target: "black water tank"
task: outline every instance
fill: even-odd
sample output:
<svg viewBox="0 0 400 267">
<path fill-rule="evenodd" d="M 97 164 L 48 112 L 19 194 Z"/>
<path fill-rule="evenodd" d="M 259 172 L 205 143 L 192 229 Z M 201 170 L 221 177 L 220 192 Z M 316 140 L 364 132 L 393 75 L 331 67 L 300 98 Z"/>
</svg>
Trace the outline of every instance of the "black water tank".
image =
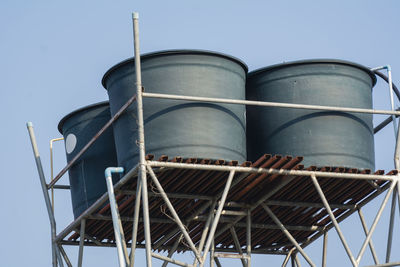
<svg viewBox="0 0 400 267">
<path fill-rule="evenodd" d="M 303 164 L 321 166 L 339 166 L 374 170 L 374 144 L 372 118 L 371 114 L 323 111 L 269 107 L 247 106 L 247 144 L 249 160 L 254 160 L 266 153 L 288 155 L 304 156 Z M 248 74 L 246 89 L 246 98 L 250 100 L 291 103 L 372 109 L 372 88 L 376 82 L 374 74 L 366 67 L 350 62 L 338 60 L 305 60 L 275 65 L 254 71 Z"/>
<path fill-rule="evenodd" d="M 117 166 L 117 160 L 114 142 L 112 126 L 99 137 L 99 138 L 80 158 L 69 170 L 69 176 L 74 217 L 76 218 L 89 207 L 102 195 L 107 191 L 104 172 L 107 167 L 113 166 Z M 103 102 L 79 109 L 65 116 L 60 122 L 58 126 L 59 131 L 64 136 L 67 161 L 70 162 L 76 155 L 92 138 L 106 123 L 111 117 L 108 102 Z M 114 177 L 114 182 L 118 179 Z"/>
<path fill-rule="evenodd" d="M 170 157 L 179 156 L 186 158 L 194 157 L 199 158 L 233 160 L 246 161 L 245 117 L 245 107 L 240 105 L 206 103 L 148 98 L 143 100 L 144 112 L 146 153 L 154 154 L 156 158 L 164 154 Z M 142 75 L 142 83 L 146 92 L 195 96 L 237 99 L 245 99 L 245 81 L 247 70 L 246 65 L 239 60 L 226 55 L 207 51 L 187 50 L 174 50 L 148 54 L 141 57 Z M 103 86 L 108 90 L 111 110 L 114 115 L 120 108 L 132 95 L 136 94 L 134 59 L 129 59 L 118 64 L 107 71 L 102 80 Z M 119 165 L 129 169 L 138 164 L 138 157 L 136 113 L 136 105 L 134 104 L 113 124 Z"/>
</svg>

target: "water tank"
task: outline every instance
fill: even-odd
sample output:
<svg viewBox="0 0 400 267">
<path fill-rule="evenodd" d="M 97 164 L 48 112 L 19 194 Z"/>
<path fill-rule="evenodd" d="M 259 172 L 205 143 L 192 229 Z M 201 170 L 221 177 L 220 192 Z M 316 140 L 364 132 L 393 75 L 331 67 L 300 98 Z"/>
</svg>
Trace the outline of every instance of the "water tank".
<svg viewBox="0 0 400 267">
<path fill-rule="evenodd" d="M 319 166 L 339 166 L 374 170 L 374 144 L 372 118 L 371 114 L 294 109 L 270 107 L 247 106 L 247 144 L 249 160 L 254 160 L 266 153 L 288 155 L 304 156 L 303 164 Z M 305 60 L 275 65 L 254 71 L 248 74 L 246 89 L 246 96 L 248 100 L 305 104 L 372 109 L 372 88 L 376 82 L 374 74 L 366 67 L 350 62 L 338 60 Z"/>
<path fill-rule="evenodd" d="M 156 158 L 162 155 L 166 155 L 170 157 L 180 156 L 184 158 L 202 158 L 246 161 L 245 116 L 245 107 L 240 105 L 220 104 L 158 99 L 152 98 L 143 98 L 146 153 L 154 154 Z M 142 82 L 145 92 L 207 97 L 238 99 L 245 99 L 245 82 L 247 71 L 246 65 L 237 59 L 223 54 L 208 51 L 188 50 L 174 50 L 148 54 L 141 57 Z M 131 58 L 116 65 L 106 72 L 101 82 L 108 92 L 110 103 L 111 113 L 115 114 L 120 108 L 132 95 L 136 94 L 134 59 Z M 134 104 L 113 124 L 119 165 L 129 169 L 138 164 L 139 156 L 137 142 L 136 105 Z"/>
<path fill-rule="evenodd" d="M 117 160 L 112 129 L 112 126 L 99 137 L 99 138 L 80 158 L 69 170 L 69 177 L 74 217 L 76 218 L 96 201 L 107 189 L 104 174 L 106 168 L 112 166 L 117 166 Z M 108 102 L 103 102 L 78 109 L 65 116 L 58 125 L 58 129 L 64 137 L 67 160 L 69 163 L 76 155 L 92 138 L 106 123 L 111 117 Z M 114 178 L 114 182 L 119 178 Z"/>
</svg>

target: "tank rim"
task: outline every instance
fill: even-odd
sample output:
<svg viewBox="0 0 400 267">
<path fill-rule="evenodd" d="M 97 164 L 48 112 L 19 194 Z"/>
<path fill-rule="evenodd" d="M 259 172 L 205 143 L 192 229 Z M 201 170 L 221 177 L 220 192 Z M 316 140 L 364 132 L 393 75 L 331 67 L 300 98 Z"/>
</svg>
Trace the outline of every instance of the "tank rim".
<svg viewBox="0 0 400 267">
<path fill-rule="evenodd" d="M 109 101 L 103 101 L 101 102 L 100 102 L 88 105 L 77 109 L 69 113 L 62 118 L 58 124 L 57 128 L 60 133 L 63 134 L 62 128 L 66 121 L 76 114 L 81 112 L 87 110 L 97 107 L 105 106 L 109 106 Z"/>
<path fill-rule="evenodd" d="M 201 55 L 209 55 L 221 57 L 233 61 L 237 63 L 244 69 L 246 74 L 248 73 L 248 66 L 241 60 L 233 56 L 226 54 L 218 52 L 208 50 L 186 49 L 174 49 L 172 50 L 163 50 L 154 52 L 146 53 L 141 56 L 141 61 L 146 60 L 155 57 L 159 56 L 172 55 L 182 55 L 186 54 Z M 106 81 L 109 75 L 115 70 L 126 64 L 134 62 L 134 57 L 131 57 L 120 62 L 114 65 L 106 71 L 101 81 L 103 86 L 107 91 L 106 85 Z"/>
<path fill-rule="evenodd" d="M 317 63 L 328 64 L 332 63 L 351 66 L 360 69 L 364 71 L 371 77 L 372 81 L 372 87 L 376 84 L 377 80 L 377 79 L 374 73 L 367 67 L 360 64 L 345 60 L 337 59 L 304 59 L 306 60 L 302 60 L 292 61 L 276 64 L 254 70 L 248 73 L 247 77 L 252 77 L 261 73 L 267 71 L 278 69 L 289 66 L 294 66 L 298 65 L 311 64 Z"/>
</svg>

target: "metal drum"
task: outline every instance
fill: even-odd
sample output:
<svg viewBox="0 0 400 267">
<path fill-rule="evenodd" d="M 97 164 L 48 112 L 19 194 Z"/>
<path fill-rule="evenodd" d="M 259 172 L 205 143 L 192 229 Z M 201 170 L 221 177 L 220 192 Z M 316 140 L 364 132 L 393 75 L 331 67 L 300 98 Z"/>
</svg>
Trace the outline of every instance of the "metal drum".
<svg viewBox="0 0 400 267">
<path fill-rule="evenodd" d="M 74 217 L 76 218 L 89 207 L 102 195 L 107 191 L 104 172 L 107 167 L 113 166 L 117 166 L 117 159 L 116 155 L 112 128 L 111 127 L 101 135 L 96 141 L 80 158 L 69 170 L 69 176 Z M 59 131 L 64 136 L 67 161 L 70 162 L 76 155 L 111 118 L 108 102 L 103 102 L 79 109 L 65 116 L 60 122 L 58 126 Z M 118 178 L 114 178 L 113 182 L 116 182 Z"/>
<path fill-rule="evenodd" d="M 249 160 L 254 160 L 265 153 L 288 155 L 304 156 L 303 163 L 307 166 L 311 165 L 320 166 L 339 166 L 374 170 L 374 144 L 372 118 L 372 114 L 368 114 L 268 107 L 247 106 L 247 147 Z M 372 88 L 376 82 L 376 77 L 368 68 L 354 63 L 338 60 L 305 60 L 275 65 L 254 71 L 248 74 L 246 89 L 246 98 L 250 100 L 317 105 L 372 109 Z"/>
<path fill-rule="evenodd" d="M 143 98 L 146 153 L 153 154 L 157 158 L 164 154 L 170 157 L 180 156 L 184 158 L 201 158 L 246 161 L 245 112 L 245 107 L 241 105 L 207 103 L 149 98 Z M 142 75 L 142 82 L 145 92 L 207 97 L 225 98 L 245 100 L 245 83 L 247 68 L 245 64 L 239 60 L 226 55 L 207 51 L 185 50 L 175 50 L 148 54 L 141 57 Z M 136 93 L 134 59 L 128 59 L 111 68 L 104 76 L 102 82 L 108 93 L 110 102 L 111 112 L 113 116 L 127 100 Z M 132 104 L 128 109 L 114 124 L 114 132 L 119 165 L 129 169 L 136 165 L 139 159 L 139 153 L 137 143 L 136 105 Z"/>
</svg>

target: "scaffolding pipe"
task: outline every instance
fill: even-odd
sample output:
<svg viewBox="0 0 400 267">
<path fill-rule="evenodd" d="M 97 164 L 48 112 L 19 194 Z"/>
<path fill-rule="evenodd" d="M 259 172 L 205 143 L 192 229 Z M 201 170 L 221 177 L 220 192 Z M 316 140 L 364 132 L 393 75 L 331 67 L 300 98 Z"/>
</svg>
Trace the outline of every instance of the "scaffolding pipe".
<svg viewBox="0 0 400 267">
<path fill-rule="evenodd" d="M 346 252 L 354 267 L 356 267 L 359 265 L 353 256 L 351 251 L 345 239 L 337 221 L 322 190 L 315 175 L 311 175 L 311 178 L 314 185 L 325 207 L 325 208 L 329 215 L 333 225 L 334 225 L 337 232 L 345 249 Z"/>
<path fill-rule="evenodd" d="M 327 261 L 327 253 L 328 237 L 328 231 L 326 231 L 324 232 L 323 241 L 323 245 L 322 262 L 322 267 L 326 267 Z"/>
<path fill-rule="evenodd" d="M 147 165 L 150 176 L 152 179 L 158 190 L 164 201 L 167 205 L 170 211 L 175 222 L 179 227 L 189 245 L 191 249 L 195 254 L 196 258 L 200 261 L 201 261 L 201 257 L 192 240 L 185 227 L 179 217 L 179 216 L 171 203 L 162 187 L 157 178 L 154 172 L 150 166 L 148 166 Z"/>
<path fill-rule="evenodd" d="M 201 238 L 199 243 L 198 250 L 198 251 L 202 251 L 206 240 L 207 235 L 213 216 L 216 204 L 216 200 L 214 200 L 210 208 L 210 211 L 203 230 Z M 197 258 L 195 258 L 193 264 L 193 266 L 197 267 Z"/>
<path fill-rule="evenodd" d="M 53 142 L 64 140 L 64 138 L 55 138 L 50 140 L 50 166 L 51 174 L 50 178 L 52 182 L 54 178 L 53 175 Z M 51 189 L 51 200 L 53 213 L 54 215 L 54 186 L 52 186 Z"/>
<path fill-rule="evenodd" d="M 84 218 L 81 222 L 80 237 L 79 247 L 78 260 L 78 267 L 82 267 L 83 253 L 84 247 L 84 243 L 85 237 L 84 239 L 85 233 L 86 221 Z"/>
<path fill-rule="evenodd" d="M 68 267 L 72 267 L 72 265 L 69 259 L 62 246 L 60 245 L 58 245 L 57 248 L 59 252 L 60 252 Z M 60 265 L 63 267 L 63 264 Z"/>
<path fill-rule="evenodd" d="M 183 238 L 183 234 L 180 234 L 178 238 L 176 240 L 173 246 L 169 252 L 167 257 L 170 258 L 172 258 L 173 253 L 174 254 Z M 169 261 L 165 260 L 162 266 L 162 267 L 166 267 L 168 265 Z"/>
<path fill-rule="evenodd" d="M 293 170 L 266 168 L 243 167 L 237 166 L 206 165 L 198 164 L 167 162 L 151 161 L 147 161 L 148 166 L 155 167 L 163 167 L 181 169 L 194 169 L 198 170 L 219 171 L 233 171 L 237 172 L 258 173 L 272 174 L 292 176 L 309 176 L 314 175 L 319 177 L 317 178 L 341 178 L 346 179 L 369 180 L 382 180 L 393 181 L 397 179 L 397 176 L 391 175 L 360 174 L 348 173 L 320 172 L 322 171 Z M 399 149 L 400 152 L 400 146 Z"/>
<path fill-rule="evenodd" d="M 392 263 L 378 264 L 379 265 L 364 266 L 367 267 L 389 267 L 396 266 L 400 266 L 400 262 L 394 262 Z"/>
<path fill-rule="evenodd" d="M 296 265 L 299 267 L 301 267 L 301 265 L 297 255 L 296 253 L 295 259 Z"/>
<path fill-rule="evenodd" d="M 391 66 L 389 65 L 385 65 L 387 66 L 383 66 L 371 69 L 371 70 L 375 72 L 382 69 L 386 69 L 388 74 L 388 78 L 387 82 L 389 86 L 389 91 L 391 106 L 391 110 L 393 111 L 395 110 L 394 103 L 393 86 L 392 79 Z M 394 129 L 395 136 L 397 136 L 397 129 L 396 116 L 392 114 L 392 118 Z"/>
<path fill-rule="evenodd" d="M 51 203 L 47 188 L 47 186 L 44 173 L 37 144 L 32 122 L 27 122 L 27 127 L 29 134 L 32 147 L 34 156 L 39 177 L 46 206 L 51 228 L 51 233 L 52 255 L 52 263 L 53 267 L 57 267 L 57 258 L 59 258 L 60 264 L 62 264 L 61 255 L 56 252 L 56 246 L 55 242 L 56 232 L 56 223 Z"/>
<path fill-rule="evenodd" d="M 361 210 L 359 207 L 358 212 L 362 226 L 364 230 L 366 237 L 368 234 L 368 230 L 363 214 Z M 373 245 L 372 240 L 370 240 L 369 245 L 375 264 L 379 264 L 379 261 L 375 250 Z"/>
<path fill-rule="evenodd" d="M 362 246 L 357 258 L 357 263 L 360 263 L 362 257 L 365 251 L 366 247 L 370 240 L 374 232 L 378 222 L 386 205 L 391 194 L 397 182 L 395 181 L 393 182 L 392 182 L 390 187 L 384 199 L 371 227 L 367 236 Z"/>
<path fill-rule="evenodd" d="M 76 162 L 98 139 L 121 115 L 136 99 L 136 95 L 134 95 L 126 102 L 110 120 L 96 133 L 93 137 L 76 155 L 56 176 L 47 186 L 47 190 L 48 189 L 54 186 L 58 181 Z"/>
<path fill-rule="evenodd" d="M 288 262 L 289 262 L 290 258 L 292 254 L 295 249 L 296 248 L 292 248 L 288 253 L 285 258 L 283 264 L 282 262 L 282 267 L 286 267 Z"/>
<path fill-rule="evenodd" d="M 243 267 L 249 267 L 247 264 L 246 260 L 241 256 L 243 256 L 243 252 L 241 247 L 240 244 L 238 237 L 235 230 L 233 226 L 230 229 L 231 234 L 235 245 L 236 249 L 241 257 L 240 258 L 240 259 L 242 263 Z"/>
<path fill-rule="evenodd" d="M 132 235 L 131 253 L 130 256 L 130 267 L 133 267 L 134 265 L 135 256 L 137 239 L 138 225 L 139 221 L 140 203 L 142 188 L 140 179 L 138 179 L 137 182 L 137 187 L 136 192 L 134 214 L 133 218 Z"/>
<path fill-rule="evenodd" d="M 277 225 L 279 226 L 281 230 L 286 236 L 289 240 L 296 248 L 302 255 L 306 261 L 310 264 L 310 266 L 314 267 L 316 266 L 304 251 L 302 248 L 295 239 L 285 227 L 272 211 L 267 205 L 263 204 L 262 205 L 262 206 L 264 209 Z"/>
<path fill-rule="evenodd" d="M 230 171 L 221 199 L 219 203 L 217 211 L 215 215 L 213 223 L 211 227 L 207 241 L 205 247 L 202 260 L 200 262 L 200 267 L 203 267 L 208 252 L 210 248 L 211 244 L 214 239 L 214 236 L 221 214 L 225 202 L 233 179 L 235 174 L 235 171 Z"/>
<path fill-rule="evenodd" d="M 112 182 L 112 173 L 123 173 L 124 169 L 121 167 L 108 167 L 105 171 L 106 182 L 110 204 L 110 206 L 115 237 L 115 242 L 117 246 L 119 265 L 121 267 L 126 267 L 129 263 L 126 251 L 126 245 L 124 235 L 118 210 L 118 206 L 115 197 L 114 190 Z"/>
<path fill-rule="evenodd" d="M 247 227 L 246 234 L 247 238 L 246 243 L 246 250 L 248 258 L 247 261 L 247 267 L 251 267 L 251 223 L 252 225 L 251 216 L 251 210 L 249 209 L 247 209 L 247 216 L 246 221 Z"/>
<path fill-rule="evenodd" d="M 165 261 L 167 261 L 180 266 L 188 267 L 192 267 L 193 266 L 186 263 L 176 260 L 169 258 L 165 256 L 160 255 L 156 253 L 151 253 L 151 256 L 158 259 Z"/>
<path fill-rule="evenodd" d="M 64 229 L 56 236 L 55 241 L 57 243 L 62 241 L 67 235 L 73 231 L 80 225 L 80 221 L 84 218 L 85 218 L 89 216 L 95 211 L 103 205 L 108 199 L 108 192 L 105 192 L 103 195 L 77 218 L 69 225 Z M 138 169 L 138 165 L 137 167 L 132 168 L 127 174 L 122 177 L 114 187 L 115 190 L 117 190 L 122 186 L 127 183 L 130 179 L 132 177 L 137 174 Z"/>
<path fill-rule="evenodd" d="M 206 97 L 188 96 L 154 93 L 148 93 L 144 92 L 142 97 L 168 99 L 179 100 L 217 103 L 236 104 L 258 106 L 274 107 L 287 108 L 298 109 L 317 110 L 328 111 L 349 112 L 356 113 L 379 114 L 396 115 L 400 115 L 400 111 L 379 110 L 371 109 L 354 108 L 342 107 L 337 107 L 317 105 L 293 104 L 289 103 L 271 102 L 258 101 L 242 100 L 215 98 Z"/>
<path fill-rule="evenodd" d="M 391 254 L 393 237 L 394 222 L 395 216 L 396 203 L 397 193 L 397 188 L 395 188 L 392 196 L 391 209 L 388 233 L 387 247 L 386 254 L 386 261 L 384 262 L 388 263 L 390 262 L 390 258 Z"/>
<path fill-rule="evenodd" d="M 145 143 L 144 128 L 143 107 L 142 94 L 141 65 L 140 59 L 139 36 L 139 14 L 136 12 L 132 14 L 133 25 L 134 45 L 134 56 L 136 80 L 137 109 L 138 140 L 139 152 L 139 178 L 141 179 L 142 187 L 142 201 L 144 224 L 145 239 L 146 251 L 146 257 L 147 267 L 152 267 L 151 256 L 151 237 L 149 216 L 148 195 L 147 187 L 146 174 Z"/>
</svg>

